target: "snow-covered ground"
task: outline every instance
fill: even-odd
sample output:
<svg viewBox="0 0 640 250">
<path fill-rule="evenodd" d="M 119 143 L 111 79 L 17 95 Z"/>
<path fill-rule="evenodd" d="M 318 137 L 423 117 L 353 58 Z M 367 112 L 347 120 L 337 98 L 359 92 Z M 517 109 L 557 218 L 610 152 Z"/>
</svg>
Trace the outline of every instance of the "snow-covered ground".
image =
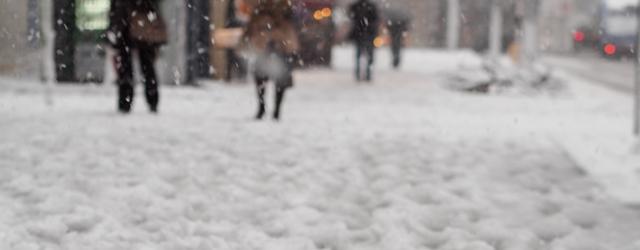
<svg viewBox="0 0 640 250">
<path fill-rule="evenodd" d="M 619 202 L 602 183 L 600 176 L 583 171 L 570 150 L 613 134 L 619 138 L 626 130 L 630 107 L 628 98 L 572 80 L 567 92 L 557 94 L 481 96 L 448 91 L 443 74 L 458 69 L 459 65 L 481 63 L 473 54 L 415 50 L 408 52 L 405 70 L 395 71 L 388 69 L 387 51 L 380 51 L 374 85 L 353 82 L 350 49 L 337 50 L 335 69 L 297 72 L 297 85 L 286 98 L 283 122 L 252 121 L 255 105 L 253 86 L 212 83 L 200 88 L 163 87 L 161 115 L 149 115 L 139 94 L 133 115 L 116 115 L 113 86 L 55 86 L 53 107 L 45 105 L 42 85 L 0 77 L 0 214 L 0 249 L 239 249 L 332 249 L 549 250 L 631 250 L 640 249 L 640 212 Z"/>
</svg>

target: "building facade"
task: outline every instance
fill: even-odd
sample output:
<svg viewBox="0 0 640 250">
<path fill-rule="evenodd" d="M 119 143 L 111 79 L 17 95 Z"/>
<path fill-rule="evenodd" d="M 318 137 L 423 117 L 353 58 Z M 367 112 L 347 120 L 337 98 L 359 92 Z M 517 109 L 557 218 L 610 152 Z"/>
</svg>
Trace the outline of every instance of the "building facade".
<svg viewBox="0 0 640 250">
<path fill-rule="evenodd" d="M 40 45 L 39 18 L 37 6 L 33 7 L 37 0 L 18 1 L 19 4 L 12 0 L 0 0 L 0 74 L 8 75 L 27 76 L 38 72 L 39 61 L 39 57 L 38 53 Z"/>
</svg>

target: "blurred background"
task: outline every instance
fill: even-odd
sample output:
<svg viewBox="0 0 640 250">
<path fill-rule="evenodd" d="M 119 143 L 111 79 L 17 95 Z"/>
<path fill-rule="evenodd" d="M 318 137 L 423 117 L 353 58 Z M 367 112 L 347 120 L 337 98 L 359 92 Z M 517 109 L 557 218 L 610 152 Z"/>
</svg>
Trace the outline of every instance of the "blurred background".
<svg viewBox="0 0 640 250">
<path fill-rule="evenodd" d="M 537 1 L 509 0 L 396 0 L 377 2 L 388 20 L 399 17 L 405 18 L 410 27 L 404 38 L 407 47 L 469 49 L 482 53 L 488 52 L 490 46 L 491 6 L 499 6 L 500 29 L 498 47 L 518 60 L 527 2 L 535 2 L 533 11 L 537 30 L 534 38 L 536 51 L 564 56 L 550 61 L 591 58 L 590 64 L 600 63 L 626 74 L 631 74 L 630 63 L 605 60 L 630 58 L 634 51 L 636 25 L 634 1 L 622 0 L 541 0 Z M 22 77 L 37 77 L 42 75 L 41 50 L 46 42 L 42 29 L 50 23 L 55 31 L 55 77 L 58 82 L 87 83 L 103 83 L 108 69 L 103 34 L 108 22 L 109 0 L 54 0 L 52 20 L 43 20 L 43 0 L 0 0 L 0 74 Z M 200 0 L 168 1 L 161 1 L 163 14 L 170 24 L 170 44 L 164 47 L 158 66 L 163 84 L 195 84 L 198 79 L 244 79 L 247 71 L 246 62 L 232 47 L 225 44 L 234 29 L 241 29 L 248 19 L 244 0 Z M 344 42 L 349 25 L 345 10 L 351 0 L 295 0 L 297 27 L 304 45 L 302 55 L 306 66 L 331 66 L 331 50 Z M 379 47 L 388 46 L 389 39 L 384 22 L 380 28 L 382 32 L 375 44 Z"/>
<path fill-rule="evenodd" d="M 167 22 L 169 38 L 155 66 L 161 86 L 160 116 L 153 107 L 147 115 L 140 90 L 132 116 L 117 114 L 113 52 L 104 39 L 111 0 L 0 0 L 0 208 L 0 249 L 100 249 L 553 249 L 557 250 L 640 249 L 640 141 L 629 133 L 633 122 L 635 135 L 640 135 L 640 77 L 636 78 L 638 100 L 632 105 L 637 37 L 637 0 L 376 0 L 382 18 L 373 44 L 376 48 L 372 82 L 354 80 L 355 48 L 348 39 L 351 28 L 347 10 L 355 0 L 293 0 L 293 22 L 301 44 L 299 69 L 294 72 L 295 86 L 286 99 L 283 122 L 256 122 L 252 113 L 278 93 L 269 86 L 266 99 L 257 100 L 249 62 L 239 43 L 249 19 L 251 0 L 158 0 L 163 18 Z M 406 48 L 399 69 L 395 67 L 390 47 L 399 40 Z M 393 27 L 402 26 L 400 40 Z"/>
</svg>

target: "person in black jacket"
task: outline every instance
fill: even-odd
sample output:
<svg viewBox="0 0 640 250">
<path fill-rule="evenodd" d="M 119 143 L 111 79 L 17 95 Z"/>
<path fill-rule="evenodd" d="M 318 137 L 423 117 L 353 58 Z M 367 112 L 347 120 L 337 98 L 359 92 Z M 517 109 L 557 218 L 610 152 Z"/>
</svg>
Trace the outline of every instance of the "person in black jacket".
<svg viewBox="0 0 640 250">
<path fill-rule="evenodd" d="M 267 81 L 273 80 L 275 87 L 275 107 L 273 113 L 273 120 L 280 120 L 281 108 L 287 90 L 293 87 L 294 81 L 292 74 L 300 48 L 300 43 L 298 34 L 293 21 L 293 9 L 292 2 L 288 0 L 260 0 L 254 7 L 244 35 L 244 47 L 256 54 L 253 70 L 256 85 L 258 101 L 258 111 L 255 117 L 257 120 L 262 119 L 266 111 L 266 107 L 264 98 L 265 94 Z"/>
<path fill-rule="evenodd" d="M 118 96 L 118 111 L 122 113 L 130 113 L 134 95 L 132 55 L 137 51 L 139 58 L 142 73 L 146 99 L 149 106 L 149 110 L 155 114 L 158 110 L 159 96 L 158 83 L 154 65 L 158 52 L 159 46 L 165 42 L 157 40 L 151 41 L 145 37 L 149 34 L 157 36 L 158 30 L 148 30 L 147 34 L 136 37 L 132 29 L 133 25 L 139 25 L 148 24 L 142 29 L 150 29 L 158 25 L 151 25 L 158 21 L 163 22 L 157 10 L 157 1 L 153 0 L 112 0 L 109 15 L 109 25 L 106 36 L 109 42 L 116 51 L 115 64 L 117 76 Z M 147 19 L 133 19 L 136 17 L 141 17 Z M 164 27 L 164 31 L 166 37 L 166 27 Z M 147 24 L 146 20 L 150 20 Z"/>
<path fill-rule="evenodd" d="M 374 40 L 378 34 L 378 25 L 379 15 L 376 5 L 368 0 L 358 0 L 350 6 L 348 15 L 352 22 L 350 37 L 354 42 L 356 47 L 356 78 L 358 81 L 362 80 L 361 71 L 361 59 L 364 55 L 366 59 L 366 70 L 364 80 L 369 81 L 371 80 L 371 67 L 374 61 Z"/>
<path fill-rule="evenodd" d="M 386 25 L 388 29 L 390 37 L 390 46 L 393 58 L 392 65 L 395 68 L 399 68 L 401 61 L 401 51 L 404 46 L 404 41 L 406 33 L 409 29 L 410 21 L 409 15 L 404 11 L 397 9 L 387 9 L 385 14 L 386 18 Z"/>
</svg>

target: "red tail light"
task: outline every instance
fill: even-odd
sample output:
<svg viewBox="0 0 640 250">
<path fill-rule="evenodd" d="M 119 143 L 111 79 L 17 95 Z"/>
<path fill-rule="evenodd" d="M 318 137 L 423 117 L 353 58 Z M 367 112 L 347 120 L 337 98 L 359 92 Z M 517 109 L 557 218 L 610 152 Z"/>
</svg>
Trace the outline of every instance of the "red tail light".
<svg viewBox="0 0 640 250">
<path fill-rule="evenodd" d="M 606 54 L 610 56 L 615 54 L 617 50 L 617 47 L 613 44 L 606 44 L 603 49 L 605 53 Z"/>
<path fill-rule="evenodd" d="M 574 40 L 578 42 L 583 42 L 585 39 L 585 34 L 583 32 L 577 31 L 575 32 L 574 33 Z"/>
</svg>

